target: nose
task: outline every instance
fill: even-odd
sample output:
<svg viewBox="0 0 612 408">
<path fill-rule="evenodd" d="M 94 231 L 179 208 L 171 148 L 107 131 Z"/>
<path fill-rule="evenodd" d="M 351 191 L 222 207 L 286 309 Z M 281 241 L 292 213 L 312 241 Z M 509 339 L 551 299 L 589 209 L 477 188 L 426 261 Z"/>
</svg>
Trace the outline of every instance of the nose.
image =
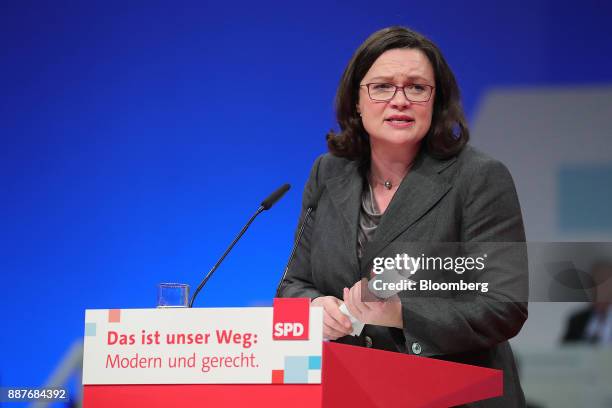
<svg viewBox="0 0 612 408">
<path fill-rule="evenodd" d="M 392 99 L 389 101 L 393 107 L 397 107 L 397 108 L 409 106 L 411 102 L 412 101 L 408 100 L 404 92 L 404 88 L 396 88 L 396 91 Z"/>
</svg>

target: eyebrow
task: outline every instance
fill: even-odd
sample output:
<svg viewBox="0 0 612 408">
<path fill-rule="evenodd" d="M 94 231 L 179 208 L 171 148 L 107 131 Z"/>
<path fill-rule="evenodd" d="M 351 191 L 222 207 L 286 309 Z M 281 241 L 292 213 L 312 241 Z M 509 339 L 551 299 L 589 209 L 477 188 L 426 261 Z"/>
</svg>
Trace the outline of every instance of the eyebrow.
<svg viewBox="0 0 612 408">
<path fill-rule="evenodd" d="M 395 77 L 389 76 L 376 76 L 378 77 L 371 78 L 370 81 L 376 81 L 381 80 L 389 82 L 393 82 L 394 78 Z M 401 76 L 409 80 L 417 80 L 422 81 L 426 84 L 430 84 L 430 81 L 423 77 L 419 76 Z"/>
</svg>

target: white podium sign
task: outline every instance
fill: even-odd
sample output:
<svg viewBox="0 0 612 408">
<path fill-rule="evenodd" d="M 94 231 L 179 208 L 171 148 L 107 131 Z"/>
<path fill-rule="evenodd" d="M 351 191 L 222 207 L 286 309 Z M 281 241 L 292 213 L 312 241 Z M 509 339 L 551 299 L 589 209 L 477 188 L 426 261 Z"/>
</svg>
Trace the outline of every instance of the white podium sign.
<svg viewBox="0 0 612 408">
<path fill-rule="evenodd" d="M 131 309 L 87 310 L 85 317 L 83 376 L 83 385 L 104 384 L 212 384 L 321 383 L 322 328 L 322 308 L 310 308 L 308 340 L 273 340 L 273 307 L 257 307 L 255 308 Z"/>
</svg>

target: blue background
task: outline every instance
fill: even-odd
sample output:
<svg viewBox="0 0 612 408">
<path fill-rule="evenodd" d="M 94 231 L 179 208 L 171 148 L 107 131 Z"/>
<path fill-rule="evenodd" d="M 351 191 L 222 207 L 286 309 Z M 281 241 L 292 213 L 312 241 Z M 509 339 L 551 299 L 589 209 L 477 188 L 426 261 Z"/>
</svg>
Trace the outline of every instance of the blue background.
<svg viewBox="0 0 612 408">
<path fill-rule="evenodd" d="M 604 1 L 456 2 L 356 1 L 333 3 L 293 3 L 177 2 L 3 1 L 0 7 L 0 265 L 2 277 L 1 385 L 33 386 L 42 384 L 71 343 L 82 336 L 85 308 L 154 307 L 157 282 L 178 280 L 195 286 L 265 196 L 286 181 L 294 187 L 270 212 L 262 214 L 207 286 L 197 306 L 242 306 L 269 303 L 288 255 L 299 210 L 301 191 L 314 158 L 325 151 L 325 133 L 334 126 L 333 98 L 340 75 L 354 50 L 371 33 L 388 25 L 407 25 L 427 35 L 441 47 L 460 83 L 468 119 L 474 119 L 480 96 L 490 87 L 505 86 L 608 84 L 612 81 L 612 58 L 610 52 L 612 5 Z"/>
</svg>

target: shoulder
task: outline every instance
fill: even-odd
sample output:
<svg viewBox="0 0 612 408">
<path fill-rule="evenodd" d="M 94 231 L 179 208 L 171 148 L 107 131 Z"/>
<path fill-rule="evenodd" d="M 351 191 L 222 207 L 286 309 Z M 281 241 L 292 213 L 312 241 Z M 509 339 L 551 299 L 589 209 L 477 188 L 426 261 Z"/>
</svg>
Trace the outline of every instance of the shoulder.
<svg viewBox="0 0 612 408">
<path fill-rule="evenodd" d="M 511 191 L 515 190 L 514 182 L 510 172 L 505 164 L 483 152 L 469 145 L 467 145 L 456 157 L 456 168 L 454 172 L 454 184 L 464 191 L 478 192 L 493 186 L 498 189 L 507 189 Z"/>
<path fill-rule="evenodd" d="M 486 171 L 492 171 L 505 172 L 509 173 L 507 167 L 499 160 L 495 159 L 483 152 L 470 145 L 466 145 L 464 149 L 457 155 L 457 163 L 464 174 L 473 176 L 476 173 L 480 173 Z"/>
<path fill-rule="evenodd" d="M 314 197 L 318 197 L 328 180 L 338 177 L 345 177 L 353 172 L 357 172 L 357 164 L 356 162 L 334 156 L 328 153 L 319 156 L 315 161 L 312 167 L 304 189 L 303 200 L 303 205 L 308 206 L 312 201 Z"/>
<path fill-rule="evenodd" d="M 525 237 L 521 211 L 517 193 L 513 180 L 506 166 L 501 162 L 470 146 L 466 146 L 456 158 L 456 171 L 451 183 L 461 204 L 463 217 L 462 221 L 463 229 L 462 236 L 465 241 L 498 242 L 525 242 Z"/>
<path fill-rule="evenodd" d="M 319 183 L 323 183 L 329 179 L 347 174 L 357 170 L 358 166 L 357 162 L 335 156 L 329 153 L 326 153 L 321 155 L 316 159 L 312 170 L 311 177 L 314 176 Z"/>
</svg>

